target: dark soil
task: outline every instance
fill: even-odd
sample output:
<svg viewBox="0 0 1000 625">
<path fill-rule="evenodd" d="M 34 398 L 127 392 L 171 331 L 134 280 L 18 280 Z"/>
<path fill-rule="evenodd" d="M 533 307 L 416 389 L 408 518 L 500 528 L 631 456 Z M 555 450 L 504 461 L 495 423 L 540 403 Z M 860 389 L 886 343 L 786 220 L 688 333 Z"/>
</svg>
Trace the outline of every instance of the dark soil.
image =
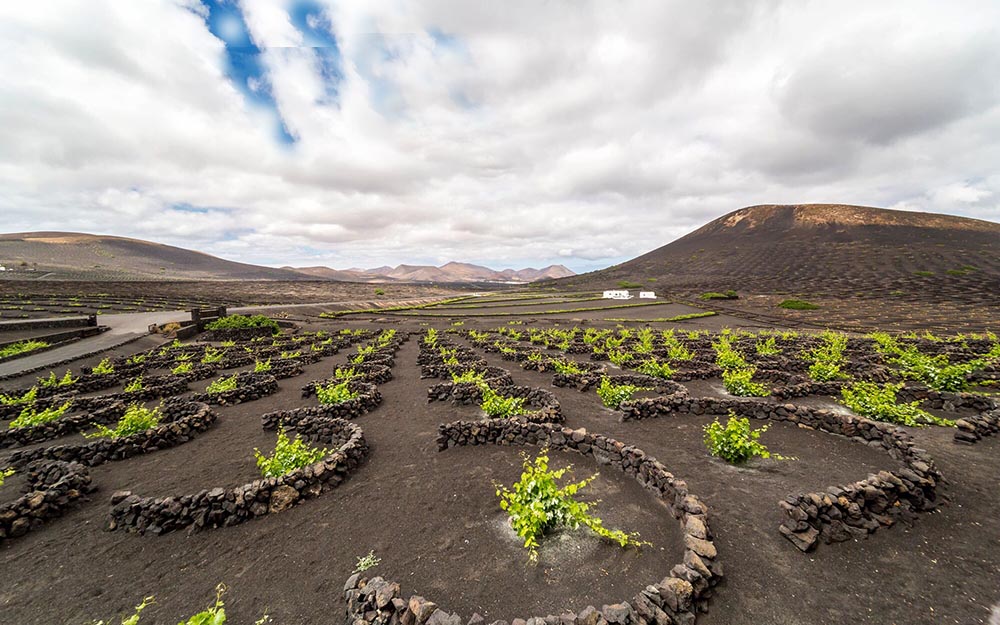
<svg viewBox="0 0 1000 625">
<path fill-rule="evenodd" d="M 720 560 L 725 564 L 726 579 L 699 623 L 725 625 L 844 623 L 899 624 L 988 623 L 991 606 L 1000 603 L 1000 518 L 994 507 L 1000 438 L 986 439 L 973 447 L 954 445 L 950 428 L 931 427 L 910 429 L 920 445 L 929 450 L 950 483 L 942 490 L 951 500 L 935 513 L 921 515 L 911 527 L 898 526 L 881 530 L 867 540 L 820 546 L 814 553 L 802 554 L 776 531 L 782 515 L 776 503 L 787 494 L 812 491 L 865 478 L 871 472 L 899 466 L 886 455 L 840 437 L 775 422 L 762 440 L 773 451 L 799 458 L 794 461 L 759 461 L 739 470 L 708 456 L 701 441 L 701 427 L 713 416 L 679 416 L 619 424 L 616 413 L 602 407 L 596 393 L 549 387 L 558 397 L 572 427 L 582 426 L 634 444 L 658 458 L 707 503 Z M 551 373 L 526 372 L 510 362 L 488 354 L 489 363 L 510 369 L 516 383 L 544 386 L 551 381 Z M 790 400 L 832 409 L 831 399 L 818 397 Z"/>
<path fill-rule="evenodd" d="M 371 458 L 341 487 L 288 511 L 231 528 L 145 537 L 103 531 L 111 492 L 125 488 L 143 496 L 166 496 L 243 483 L 256 477 L 253 447 L 270 452 L 275 434 L 261 430 L 259 415 L 270 410 L 315 404 L 315 398 L 301 399 L 299 389 L 307 381 L 328 376 L 346 357 L 346 352 L 307 367 L 303 376 L 279 381 L 279 393 L 248 404 L 219 408 L 218 426 L 178 447 L 92 469 L 99 490 L 91 502 L 27 536 L 0 546 L 0 623 L 78 623 L 128 612 L 144 595 L 157 594 L 157 603 L 144 613 L 150 622 L 174 623 L 210 603 L 217 583 L 227 583 L 226 608 L 233 623 L 252 622 L 267 610 L 277 623 L 320 623 L 342 619 L 341 587 L 359 557 L 373 550 L 382 563 L 367 573 L 401 582 L 403 595 L 420 594 L 467 619 L 475 610 L 489 619 L 508 619 L 622 601 L 666 575 L 682 554 L 675 520 L 651 494 L 606 468 L 589 495 L 602 500 L 596 510 L 609 526 L 640 532 L 654 546 L 627 551 L 582 533 L 558 534 L 544 542 L 539 566 L 531 567 L 497 505 L 491 481 L 513 482 L 520 470 L 520 449 L 505 447 L 457 448 L 438 453 L 434 440 L 438 423 L 480 417 L 478 407 L 426 402 L 426 388 L 436 381 L 419 379 L 415 338 L 397 353 L 394 380 L 379 387 L 385 401 L 377 410 L 358 419 L 372 448 Z M 517 384 L 545 387 L 559 397 L 568 427 L 583 427 L 634 444 L 660 460 L 709 506 L 711 525 L 726 577 L 699 623 L 710 625 L 848 623 L 894 624 L 987 623 L 991 606 L 1000 602 L 1000 517 L 994 508 L 1000 438 L 987 439 L 971 447 L 954 445 L 950 428 L 912 429 L 919 445 L 928 449 L 949 481 L 941 491 L 951 500 L 937 512 L 922 515 L 911 525 L 882 529 L 867 540 L 820 546 L 814 553 L 802 554 L 776 531 L 782 514 L 776 502 L 788 495 L 851 482 L 899 465 L 883 453 L 836 436 L 775 422 L 762 439 L 771 450 L 798 459 L 757 461 L 737 469 L 707 455 L 701 430 L 715 415 L 677 416 L 621 424 L 618 413 L 602 406 L 596 393 L 551 387 L 552 374 L 525 371 L 495 355 L 480 354 L 511 372 Z M 578 455 L 553 454 L 553 465 L 574 462 L 578 479 L 597 469 Z M 834 409 L 831 398 L 812 396 L 789 402 Z M 707 394 L 713 382 L 688 384 L 693 395 Z M 451 320 L 438 318 L 431 325 L 446 327 Z M 420 330 L 414 319 L 399 327 Z M 123 351 L 136 351 L 149 345 L 133 344 Z M 77 435 L 42 444 L 66 443 Z"/>
<path fill-rule="evenodd" d="M 383 562 L 371 572 L 400 581 L 404 593 L 419 593 L 466 617 L 476 610 L 488 618 L 511 618 L 622 600 L 666 575 L 682 554 L 677 523 L 660 503 L 636 483 L 608 470 L 592 485 L 591 496 L 601 499 L 598 512 L 609 526 L 640 532 L 654 546 L 629 551 L 582 533 L 556 535 L 542 547 L 540 565 L 532 567 L 498 507 L 491 481 L 512 482 L 520 471 L 519 449 L 504 447 L 462 448 L 437 453 L 434 437 L 437 423 L 474 416 L 475 409 L 425 403 L 426 386 L 415 366 L 416 342 L 411 340 L 398 354 L 394 380 L 382 386 L 384 406 L 358 420 L 372 447 L 372 458 L 340 488 L 292 510 L 239 526 L 187 535 L 181 532 L 159 537 L 103 532 L 108 498 L 115 489 L 128 488 L 142 495 L 165 496 L 244 482 L 254 477 L 253 448 L 273 446 L 274 434 L 262 432 L 258 416 L 267 410 L 309 404 L 297 392 L 304 381 L 329 375 L 342 356 L 309 366 L 303 376 L 281 381 L 281 392 L 255 402 L 221 409 L 216 428 L 179 447 L 93 469 L 94 481 L 102 490 L 91 503 L 42 529 L 0 548 L 0 568 L 6 581 L 0 595 L 5 620 L 21 623 L 81 622 L 126 611 L 145 594 L 157 593 L 157 605 L 146 612 L 151 618 L 171 622 L 209 602 L 214 586 L 223 580 L 232 588 L 226 604 L 233 622 L 250 622 L 266 609 L 280 623 L 319 622 L 343 611 L 340 589 L 358 557 L 373 549 Z M 577 455 L 554 454 L 553 465 L 577 463 L 576 476 L 583 477 L 596 468 Z M 52 596 L 73 597 L 70 601 L 53 603 Z"/>
</svg>

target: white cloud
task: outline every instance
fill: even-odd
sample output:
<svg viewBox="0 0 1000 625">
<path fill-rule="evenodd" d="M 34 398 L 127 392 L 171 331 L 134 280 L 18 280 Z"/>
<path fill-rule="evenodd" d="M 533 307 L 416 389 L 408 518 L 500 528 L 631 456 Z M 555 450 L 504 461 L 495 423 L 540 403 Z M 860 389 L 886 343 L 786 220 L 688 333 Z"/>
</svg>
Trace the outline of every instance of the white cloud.
<svg viewBox="0 0 1000 625">
<path fill-rule="evenodd" d="M 41 4 L 0 4 L 0 206 L 5 230 L 65 229 L 147 237 L 252 262 L 362 266 L 455 259 L 503 265 L 566 264 L 578 270 L 596 268 L 648 251 L 730 210 L 754 203 L 828 201 L 940 211 L 1000 221 L 1000 94 L 994 77 L 1000 68 L 1000 6 L 988 1 L 863 3 L 577 1 L 484 3 L 323 0 L 340 52 L 341 83 L 332 86 L 281 0 L 242 0 L 244 18 L 261 53 L 280 117 L 299 142 L 287 148 L 275 140 L 273 115 L 248 105 L 227 75 L 224 44 L 205 27 L 205 6 L 192 0 L 148 2 L 61 0 Z M 210 209 L 206 212 L 176 211 L 178 204 Z"/>
</svg>

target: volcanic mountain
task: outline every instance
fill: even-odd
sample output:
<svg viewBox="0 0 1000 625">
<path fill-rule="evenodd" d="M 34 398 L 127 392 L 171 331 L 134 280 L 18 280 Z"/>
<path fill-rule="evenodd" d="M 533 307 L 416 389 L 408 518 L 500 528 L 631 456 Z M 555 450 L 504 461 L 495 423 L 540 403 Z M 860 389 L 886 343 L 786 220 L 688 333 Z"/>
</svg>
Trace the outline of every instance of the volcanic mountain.
<svg viewBox="0 0 1000 625">
<path fill-rule="evenodd" d="M 20 277 L 28 277 L 71 280 L 306 280 L 311 278 L 297 272 L 230 261 L 200 252 L 142 240 L 114 236 L 59 232 L 33 232 L 25 233 L 0 234 L 0 262 Z"/>
<path fill-rule="evenodd" d="M 992 293 L 994 298 L 1000 290 L 1000 224 L 955 216 L 847 205 L 808 204 L 800 205 L 757 205 L 733 211 L 666 245 L 611 268 L 558 281 L 559 284 L 593 288 L 608 288 L 621 281 L 690 289 L 847 294 L 862 292 L 906 290 L 944 299 L 959 293 Z"/>
<path fill-rule="evenodd" d="M 0 265 L 8 269 L 1 275 L 10 278 L 105 281 L 112 280 L 329 280 L 359 282 L 434 282 L 447 283 L 480 282 L 530 282 L 538 279 L 570 276 L 574 273 L 560 264 L 541 269 L 505 270 L 501 272 L 476 265 L 453 262 L 441 266 L 403 265 L 366 270 L 362 269 L 338 270 L 323 266 L 296 268 L 290 267 L 274 268 L 230 261 L 200 252 L 142 240 L 114 236 L 58 232 L 33 232 L 27 233 L 0 234 Z"/>
</svg>

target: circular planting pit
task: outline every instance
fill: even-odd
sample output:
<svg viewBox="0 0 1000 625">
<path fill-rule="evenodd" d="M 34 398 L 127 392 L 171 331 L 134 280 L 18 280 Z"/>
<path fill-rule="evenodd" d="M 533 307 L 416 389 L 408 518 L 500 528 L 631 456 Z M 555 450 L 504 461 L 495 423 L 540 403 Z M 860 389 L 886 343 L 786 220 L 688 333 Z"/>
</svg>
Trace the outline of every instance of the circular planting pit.
<svg viewBox="0 0 1000 625">
<path fill-rule="evenodd" d="M 331 453 L 319 461 L 281 476 L 258 479 L 236 487 L 217 487 L 185 495 L 161 497 L 140 497 L 129 491 L 119 491 L 112 495 L 108 530 L 125 529 L 143 534 L 148 532 L 155 535 L 190 527 L 204 529 L 231 526 L 269 514 L 280 512 L 338 486 L 367 456 L 369 450 L 360 427 L 344 420 L 312 415 L 297 414 L 284 419 L 279 423 L 289 430 L 293 430 L 309 443 L 322 447 L 333 446 Z M 278 423 L 265 417 L 262 421 L 265 430 L 275 430 Z"/>
</svg>

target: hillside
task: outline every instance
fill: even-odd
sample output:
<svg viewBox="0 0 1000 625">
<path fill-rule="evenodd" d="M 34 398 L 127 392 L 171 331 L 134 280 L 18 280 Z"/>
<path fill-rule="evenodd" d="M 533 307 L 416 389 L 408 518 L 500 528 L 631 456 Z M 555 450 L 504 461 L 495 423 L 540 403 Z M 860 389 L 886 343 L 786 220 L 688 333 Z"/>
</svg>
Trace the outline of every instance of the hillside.
<svg viewBox="0 0 1000 625">
<path fill-rule="evenodd" d="M 113 236 L 57 232 L 0 234 L 0 263 L 11 269 L 22 278 L 76 280 L 304 280 L 310 277 L 296 272 L 230 261 L 199 252 L 142 240 Z"/>
<path fill-rule="evenodd" d="M 729 213 L 675 241 L 615 267 L 555 282 L 565 286 L 602 288 L 623 280 L 674 289 L 707 290 L 735 289 L 750 292 L 836 295 L 873 294 L 919 294 L 926 299 L 973 302 L 978 298 L 996 298 L 1000 288 L 1000 224 L 955 216 L 844 205 L 756 205 Z"/>
<path fill-rule="evenodd" d="M 200 252 L 142 240 L 113 236 L 58 232 L 26 233 L 0 234 L 0 265 L 7 269 L 0 276 L 9 279 L 84 280 L 88 281 L 141 280 L 327 280 L 350 282 L 426 282 L 449 283 L 498 282 L 531 282 L 539 279 L 572 276 L 573 272 L 558 264 L 541 269 L 505 270 L 501 272 L 473 264 L 450 262 L 440 267 L 417 265 L 339 270 L 323 266 L 271 268 L 226 260 Z"/>
</svg>

